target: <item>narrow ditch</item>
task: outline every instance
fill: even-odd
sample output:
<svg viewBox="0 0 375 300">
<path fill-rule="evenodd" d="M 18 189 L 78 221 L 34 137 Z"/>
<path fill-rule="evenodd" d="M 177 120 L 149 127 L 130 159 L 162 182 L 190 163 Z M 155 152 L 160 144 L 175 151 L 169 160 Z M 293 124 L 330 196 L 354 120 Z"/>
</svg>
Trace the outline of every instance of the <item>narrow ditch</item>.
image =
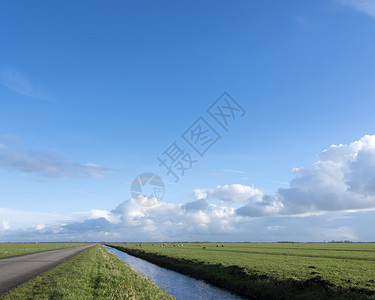
<svg viewBox="0 0 375 300">
<path fill-rule="evenodd" d="M 178 300 L 205 299 L 203 300 L 212 299 L 228 300 L 233 299 L 245 299 L 228 291 L 214 286 L 202 280 L 198 280 L 174 271 L 163 268 L 146 261 L 105 245 L 103 245 L 106 249 L 114 254 L 134 269 L 141 273 Z"/>
</svg>

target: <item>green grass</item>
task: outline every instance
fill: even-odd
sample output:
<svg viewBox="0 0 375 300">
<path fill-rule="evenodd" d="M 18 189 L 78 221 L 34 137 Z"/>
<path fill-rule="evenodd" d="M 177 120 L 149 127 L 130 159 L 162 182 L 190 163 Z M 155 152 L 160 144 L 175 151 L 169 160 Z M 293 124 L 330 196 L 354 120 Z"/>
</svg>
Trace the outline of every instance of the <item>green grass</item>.
<svg viewBox="0 0 375 300">
<path fill-rule="evenodd" d="M 18 243 L 14 244 L 10 243 L 6 243 L 4 244 L 0 244 L 0 258 L 5 257 L 25 254 L 44 251 L 65 248 L 69 247 L 85 245 L 86 244 L 78 243 Z"/>
<path fill-rule="evenodd" d="M 222 247 L 216 247 L 216 244 L 204 244 L 188 243 L 181 247 L 173 247 L 173 244 L 167 244 L 163 247 L 156 243 L 139 246 L 132 244 L 111 244 L 129 253 L 160 265 L 207 281 L 233 290 L 244 295 L 266 297 L 273 299 L 308 299 L 313 298 L 326 299 L 330 298 L 351 299 L 375 299 L 375 244 L 301 244 L 297 243 L 263 244 L 250 244 L 246 243 L 226 244 Z"/>
<path fill-rule="evenodd" d="M 82 252 L 70 260 L 31 280 L 21 285 L 15 289 L 4 295 L 0 299 L 70 299 L 74 300 L 85 299 L 175 299 L 160 289 L 152 282 L 139 273 L 134 270 L 100 245 L 97 245 Z"/>
</svg>

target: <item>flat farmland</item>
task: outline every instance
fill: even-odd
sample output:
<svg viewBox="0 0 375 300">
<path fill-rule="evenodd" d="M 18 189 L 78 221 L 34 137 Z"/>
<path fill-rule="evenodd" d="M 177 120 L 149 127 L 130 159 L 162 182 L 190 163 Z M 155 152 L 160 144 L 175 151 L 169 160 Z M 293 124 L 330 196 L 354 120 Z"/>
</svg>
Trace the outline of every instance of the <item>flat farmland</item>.
<svg viewBox="0 0 375 300">
<path fill-rule="evenodd" d="M 27 299 L 72 299 L 76 300 L 99 299 L 175 299 L 160 289 L 152 282 L 134 270 L 114 255 L 98 244 L 80 253 L 69 260 L 64 262 L 44 273 L 22 284 L 0 297 L 0 299 L 6 299 L 11 300 L 18 299 L 22 300 Z"/>
<path fill-rule="evenodd" d="M 25 254 L 44 251 L 53 250 L 71 247 L 86 245 L 83 243 L 0 243 L 0 258 L 12 256 Z"/>
<path fill-rule="evenodd" d="M 316 297 L 327 298 L 335 297 L 348 299 L 352 298 L 375 299 L 375 244 L 333 243 L 230 243 L 221 244 L 203 243 L 177 243 L 166 243 L 162 244 L 150 243 L 136 244 L 129 243 L 125 244 L 110 244 L 121 250 L 163 266 L 207 281 L 230 289 L 247 296 L 251 296 L 275 298 L 307 298 Z"/>
</svg>

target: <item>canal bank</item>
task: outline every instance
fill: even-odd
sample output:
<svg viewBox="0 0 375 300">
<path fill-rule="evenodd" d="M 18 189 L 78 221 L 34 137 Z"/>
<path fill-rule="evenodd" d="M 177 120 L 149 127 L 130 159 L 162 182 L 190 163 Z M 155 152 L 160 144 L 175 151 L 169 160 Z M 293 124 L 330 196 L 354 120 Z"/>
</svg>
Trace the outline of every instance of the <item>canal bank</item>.
<svg viewBox="0 0 375 300">
<path fill-rule="evenodd" d="M 199 280 L 177 272 L 163 268 L 147 261 L 128 254 L 124 252 L 108 246 L 102 245 L 108 250 L 133 268 L 141 273 L 178 300 L 185 300 L 195 299 L 199 300 L 214 299 L 228 300 L 235 299 L 245 299 L 241 297 L 221 288 L 212 285 L 202 280 Z"/>
</svg>

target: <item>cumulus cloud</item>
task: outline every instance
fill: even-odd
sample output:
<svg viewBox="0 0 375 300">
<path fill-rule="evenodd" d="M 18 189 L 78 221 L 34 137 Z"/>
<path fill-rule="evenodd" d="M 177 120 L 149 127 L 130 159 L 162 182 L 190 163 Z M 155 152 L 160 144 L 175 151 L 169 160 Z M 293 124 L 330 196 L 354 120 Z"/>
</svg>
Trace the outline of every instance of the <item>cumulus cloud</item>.
<svg viewBox="0 0 375 300">
<path fill-rule="evenodd" d="M 132 200 L 126 200 L 110 213 L 110 218 L 99 217 L 101 214 L 81 220 L 75 220 L 72 216 L 68 222 L 50 222 L 46 220 L 24 228 L 3 230 L 0 235 L 0 241 L 68 241 L 72 240 L 91 241 L 203 241 L 269 241 L 292 240 L 297 241 L 350 240 L 363 240 L 372 241 L 373 237 L 372 229 L 367 226 L 375 218 L 375 211 L 366 211 L 354 213 L 346 213 L 330 212 L 325 215 L 314 215 L 302 218 L 287 216 L 283 217 L 251 218 L 238 216 L 234 209 L 221 205 L 210 204 L 203 210 L 185 210 L 181 204 L 161 203 L 154 207 L 150 208 L 140 206 Z M 8 218 L 12 219 L 14 215 L 8 214 Z M 117 218 L 121 221 L 119 222 L 112 221 Z"/>
<path fill-rule="evenodd" d="M 247 205 L 237 210 L 238 215 L 247 216 L 288 215 L 292 215 L 330 211 L 337 211 L 367 209 L 375 209 L 375 136 L 366 135 L 358 141 L 352 143 L 348 145 L 334 145 L 329 148 L 318 155 L 318 160 L 311 169 L 299 168 L 293 170 L 297 177 L 291 181 L 289 188 L 280 188 L 275 195 L 264 195 L 260 201 L 254 202 L 250 201 Z"/>
<path fill-rule="evenodd" d="M 44 177 L 52 178 L 65 177 L 73 177 L 77 178 L 92 177 L 103 177 L 104 173 L 113 171 L 111 168 L 102 167 L 92 163 L 82 164 L 62 159 L 53 151 L 43 151 L 29 153 L 1 144 L 0 145 L 0 167 L 6 169 L 20 171 L 26 173 L 32 173 Z"/>
<path fill-rule="evenodd" d="M 200 199 L 202 200 L 198 200 L 191 202 L 186 203 L 183 207 L 186 210 L 204 210 L 208 207 L 208 203 L 207 203 L 206 199 Z"/>
<path fill-rule="evenodd" d="M 246 201 L 251 198 L 261 197 L 262 193 L 261 191 L 252 187 L 239 184 L 235 184 L 231 185 L 226 185 L 222 186 L 218 185 L 215 189 L 198 189 L 194 190 L 194 197 L 199 200 L 203 199 L 216 198 L 220 200 L 230 202 L 241 203 Z"/>
<path fill-rule="evenodd" d="M 94 219 L 103 218 L 111 222 L 115 223 L 119 221 L 118 217 L 117 217 L 107 210 L 97 209 L 91 209 L 90 211 L 84 212 L 76 212 L 72 214 L 73 219 L 80 222 L 85 220 L 88 219 Z"/>
<path fill-rule="evenodd" d="M 1 223 L 0 227 L 0 231 L 9 230 L 10 228 L 10 226 L 9 221 L 3 220 Z"/>
<path fill-rule="evenodd" d="M 154 197 L 149 197 L 139 194 L 141 195 L 137 195 L 134 199 L 139 205 L 148 207 L 153 206 L 154 206 L 158 203 L 158 199 Z"/>
<path fill-rule="evenodd" d="M 375 1 L 373 0 L 339 0 L 340 3 L 344 5 L 350 6 L 361 12 L 362 12 L 374 18 L 375 18 Z"/>
<path fill-rule="evenodd" d="M 317 161 L 312 168 L 298 168 L 293 170 L 296 176 L 290 183 L 290 188 L 281 188 L 273 195 L 268 195 L 255 188 L 238 184 L 220 186 L 210 189 L 200 189 L 194 191 L 195 200 L 184 204 L 177 203 L 159 202 L 150 207 L 141 206 L 133 199 L 126 200 L 111 211 L 94 209 L 87 212 L 76 213 L 64 218 L 56 216 L 61 222 L 51 222 L 52 216 L 40 214 L 38 218 L 31 218 L 30 226 L 24 229 L 14 229 L 15 214 L 20 219 L 23 215 L 30 218 L 30 216 L 12 211 L 0 210 L 1 240 L 39 239 L 46 240 L 71 240 L 152 241 L 180 240 L 191 241 L 274 241 L 281 240 L 316 241 L 346 239 L 371 241 L 373 237 L 372 229 L 367 227 L 375 216 L 375 199 L 375 136 L 365 136 L 356 142 L 346 145 L 335 145 L 320 153 Z M 221 201 L 208 201 L 215 198 Z"/>
<path fill-rule="evenodd" d="M 79 232 L 84 232 L 83 233 L 91 231 L 98 232 L 106 231 L 110 230 L 112 226 L 110 222 L 105 218 L 101 217 L 98 218 L 88 219 L 81 222 L 76 222 L 64 225 L 59 228 L 59 231 L 64 234 L 71 234 Z"/>
<path fill-rule="evenodd" d="M 235 209 L 222 205 L 212 204 L 204 204 L 193 202 L 184 205 L 164 202 L 159 202 L 156 206 L 150 207 L 144 207 L 139 205 L 131 199 L 119 205 L 112 213 L 120 215 L 122 226 L 128 229 L 127 233 L 128 237 L 142 236 L 150 240 L 183 239 L 183 235 L 187 239 L 195 238 L 210 235 L 227 234 L 231 232 L 235 232 L 238 227 L 236 224 L 242 218 L 235 215 Z"/>
<path fill-rule="evenodd" d="M 36 238 L 60 240 L 82 239 L 87 240 L 91 235 L 91 240 L 109 239 L 118 240 L 121 236 L 121 240 L 168 240 L 172 239 L 179 240 L 204 240 L 211 236 L 223 236 L 240 231 L 241 226 L 239 222 L 244 218 L 236 216 L 234 209 L 221 205 L 210 204 L 200 209 L 186 209 L 186 205 L 164 202 L 160 202 L 152 207 L 139 206 L 132 198 L 120 204 L 113 211 L 94 210 L 87 212 L 75 213 L 64 219 L 60 217 L 60 222 L 35 217 L 28 224 L 0 235 L 0 240 L 10 239 L 14 240 L 22 236 L 23 240 Z M 22 214 L 21 212 L 13 211 L 7 214 L 7 218 Z"/>
<path fill-rule="evenodd" d="M 87 212 L 79 212 L 66 215 L 40 212 L 33 212 L 16 210 L 12 209 L 0 208 L 0 241 L 31 241 L 35 240 L 44 241 L 50 240 L 59 241 L 68 241 L 76 238 L 77 240 L 82 239 L 86 240 L 85 236 L 91 236 L 95 237 L 95 233 L 104 233 L 107 231 L 115 231 L 117 224 L 119 224 L 119 216 L 111 214 L 110 211 L 94 209 Z"/>
</svg>

